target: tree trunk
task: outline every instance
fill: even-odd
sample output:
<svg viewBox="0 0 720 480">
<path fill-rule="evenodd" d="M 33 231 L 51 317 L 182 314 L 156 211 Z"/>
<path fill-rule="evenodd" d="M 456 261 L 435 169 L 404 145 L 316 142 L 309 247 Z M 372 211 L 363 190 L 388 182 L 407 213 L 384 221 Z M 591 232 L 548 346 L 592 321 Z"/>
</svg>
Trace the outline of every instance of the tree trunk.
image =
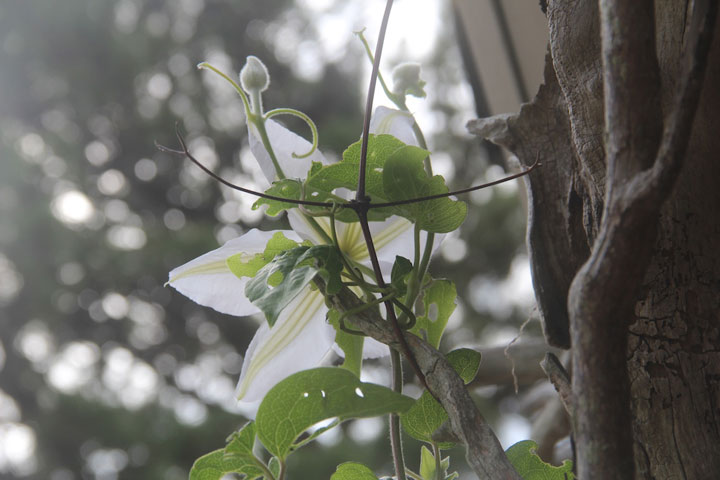
<svg viewBox="0 0 720 480">
<path fill-rule="evenodd" d="M 640 0 L 632 2 L 603 0 L 598 3 L 574 1 L 549 2 L 550 51 L 546 63 L 545 82 L 534 100 L 515 115 L 502 115 L 470 122 L 470 130 L 512 151 L 525 166 L 539 158 L 543 166 L 527 178 L 530 212 L 528 236 L 536 294 L 547 338 L 554 345 L 573 348 L 574 429 L 579 478 L 720 479 L 720 353 L 720 188 L 713 184 L 720 180 L 720 40 L 717 30 L 717 1 Z"/>
</svg>

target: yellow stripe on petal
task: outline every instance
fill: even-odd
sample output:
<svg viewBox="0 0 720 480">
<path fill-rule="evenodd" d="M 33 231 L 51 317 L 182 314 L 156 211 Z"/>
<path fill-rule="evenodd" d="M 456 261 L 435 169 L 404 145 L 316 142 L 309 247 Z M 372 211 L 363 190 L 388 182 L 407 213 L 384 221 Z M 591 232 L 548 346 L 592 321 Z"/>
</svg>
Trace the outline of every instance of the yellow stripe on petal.
<svg viewBox="0 0 720 480">
<path fill-rule="evenodd" d="M 218 274 L 227 273 L 231 273 L 224 259 L 206 263 L 189 268 L 176 275 L 169 279 L 168 283 L 172 283 L 180 279 L 196 275 Z"/>
<path fill-rule="evenodd" d="M 349 224 L 339 241 L 342 250 L 348 257 L 357 262 L 362 262 L 368 258 L 368 251 L 361 228 L 359 223 Z M 376 251 L 380 252 L 385 247 L 412 228 L 412 223 L 405 219 L 400 217 L 393 217 L 386 224 L 382 230 L 373 232 L 373 239 Z"/>
<path fill-rule="evenodd" d="M 373 234 L 373 240 L 377 251 L 382 250 L 387 245 L 398 237 L 405 233 L 410 229 L 413 228 L 413 224 L 409 221 L 401 217 L 397 217 L 387 228 Z"/>
<path fill-rule="evenodd" d="M 312 290 L 308 287 L 299 294 L 302 298 L 294 305 L 290 305 L 283 312 L 277 322 L 270 330 L 267 337 L 262 344 L 257 346 L 255 350 L 242 380 L 237 389 L 237 397 L 240 401 L 247 393 L 252 383 L 264 368 L 269 365 L 280 352 L 287 348 L 315 317 L 320 309 L 326 308 L 323 297 L 318 290 Z M 308 345 L 301 345 L 300 348 L 308 348 Z M 281 318 L 287 313 L 287 318 Z M 297 353 L 302 356 L 302 351 Z M 283 368 L 279 364 L 278 368 Z"/>
</svg>

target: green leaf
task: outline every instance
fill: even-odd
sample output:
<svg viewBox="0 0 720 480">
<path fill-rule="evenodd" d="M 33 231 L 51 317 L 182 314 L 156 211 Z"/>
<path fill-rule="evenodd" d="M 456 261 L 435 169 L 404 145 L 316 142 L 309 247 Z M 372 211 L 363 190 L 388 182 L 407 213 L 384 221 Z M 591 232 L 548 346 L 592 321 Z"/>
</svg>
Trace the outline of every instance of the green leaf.
<svg viewBox="0 0 720 480">
<path fill-rule="evenodd" d="M 273 456 L 268 463 L 268 468 L 272 474 L 275 478 L 278 478 L 280 474 L 281 466 L 280 462 L 277 457 Z"/>
<path fill-rule="evenodd" d="M 421 460 L 419 472 L 421 477 L 425 480 L 435 480 L 436 476 L 435 474 L 436 470 L 435 461 L 435 457 L 429 449 L 423 445 L 421 448 Z"/>
<path fill-rule="evenodd" d="M 377 480 L 377 476 L 369 468 L 362 464 L 354 462 L 347 462 L 338 466 L 335 473 L 331 476 L 330 480 Z"/>
<path fill-rule="evenodd" d="M 295 179 L 284 179 L 274 182 L 264 193 L 283 198 L 297 200 L 301 199 L 302 189 L 302 183 Z M 256 210 L 263 205 L 269 205 L 265 213 L 271 216 L 276 216 L 286 210 L 297 207 L 297 204 L 264 198 L 260 198 L 253 204 L 252 209 Z"/>
<path fill-rule="evenodd" d="M 430 286 L 425 289 L 423 295 L 424 315 L 417 318 L 417 321 L 411 332 L 423 338 L 434 347 L 438 348 L 444 331 L 450 316 L 456 308 L 456 300 L 457 294 L 455 284 L 451 281 L 442 279 L 432 281 Z"/>
<path fill-rule="evenodd" d="M 572 462 L 566 459 L 561 466 L 556 467 L 544 462 L 536 453 L 537 445 L 533 440 L 525 440 L 517 443 L 508 448 L 506 452 L 508 458 L 521 477 L 525 480 L 573 480 L 575 477 L 572 471 Z"/>
<path fill-rule="evenodd" d="M 238 431 L 233 433 L 227 440 L 227 444 L 225 448 L 225 453 L 229 455 L 234 455 L 254 457 L 253 448 L 256 434 L 255 429 L 255 425 L 253 421 L 249 422 Z"/>
<path fill-rule="evenodd" d="M 197 459 L 192 466 L 189 476 L 189 480 L 219 480 L 225 475 L 229 473 L 235 473 L 245 475 L 245 479 L 253 479 L 261 477 L 263 474 L 262 470 L 251 460 L 244 456 L 230 455 L 226 455 L 224 448 L 209 453 Z"/>
<path fill-rule="evenodd" d="M 386 199 L 383 184 L 383 168 L 388 158 L 396 151 L 405 146 L 403 142 L 390 135 L 370 135 L 368 139 L 368 145 L 366 161 L 366 174 L 365 187 L 366 193 L 377 203 Z M 343 152 L 342 161 L 325 167 L 314 174 L 310 180 L 312 187 L 327 191 L 342 187 L 356 191 L 360 162 L 362 141 L 357 141 L 351 145 Z"/>
<path fill-rule="evenodd" d="M 318 272 L 325 282 L 325 289 L 328 294 L 335 294 L 339 292 L 342 287 L 341 273 L 343 269 L 342 261 L 339 253 L 335 246 L 325 245 L 318 245 L 310 248 L 306 254 L 306 256 L 314 258 L 316 261 Z"/>
<path fill-rule="evenodd" d="M 335 343 L 343 350 L 344 356 L 343 363 L 339 366 L 351 372 L 359 379 L 362 366 L 362 354 L 364 342 L 364 336 L 348 333 L 340 329 L 339 323 L 340 313 L 335 310 L 328 311 L 328 322 L 334 327 L 336 332 Z"/>
<path fill-rule="evenodd" d="M 228 437 L 225 449 L 217 450 L 203 456 L 196 460 L 190 472 L 190 480 L 218 480 L 228 473 L 237 473 L 246 476 L 242 478 L 252 479 L 261 477 L 263 473 L 253 452 L 253 447 L 255 440 L 255 429 L 254 422 L 249 422 L 238 431 Z"/>
<path fill-rule="evenodd" d="M 433 443 L 432 434 L 448 419 L 448 415 L 443 408 L 426 390 L 410 409 L 401 415 L 401 423 L 405 431 L 414 438 L 429 443 Z M 479 367 L 481 357 L 480 353 L 470 349 L 459 349 L 451 352 L 447 355 L 447 359 L 466 384 L 472 381 Z M 453 448 L 454 442 L 442 442 L 437 445 L 443 449 Z"/>
<path fill-rule="evenodd" d="M 428 152 L 418 147 L 406 145 L 392 153 L 386 161 L 383 170 L 383 188 L 388 201 L 403 201 L 432 195 L 445 193 L 449 191 L 442 176 L 429 177 L 424 170 L 424 160 L 427 156 Z M 420 228 L 429 232 L 444 233 L 457 229 L 463 222 L 467 213 L 467 205 L 463 202 L 444 197 L 432 200 L 391 207 L 393 212 L 414 222 Z"/>
<path fill-rule="evenodd" d="M 258 437 L 271 453 L 283 459 L 294 449 L 294 444 L 299 435 L 314 424 L 327 419 L 336 417 L 341 421 L 351 418 L 371 417 L 394 412 L 403 412 L 412 406 L 414 400 L 382 386 L 360 382 L 356 376 L 344 369 L 329 367 L 325 367 L 299 372 L 292 375 L 279 383 L 267 393 L 258 410 L 256 421 Z"/>
<path fill-rule="evenodd" d="M 435 480 L 437 477 L 436 472 L 435 455 L 426 447 L 422 445 L 421 450 L 420 476 L 425 480 Z M 458 472 L 454 472 L 448 476 L 447 471 L 449 467 L 450 459 L 448 456 L 440 460 L 441 473 L 443 480 L 451 480 L 459 476 Z"/>
<path fill-rule="evenodd" d="M 336 293 L 341 287 L 340 273 L 342 269 L 342 265 L 339 255 L 334 247 L 325 245 L 310 247 L 303 246 L 284 251 L 274 256 L 271 261 L 261 268 L 246 285 L 245 294 L 250 301 L 263 311 L 270 326 L 274 325 L 280 313 L 312 280 L 318 274 L 325 278 L 328 294 Z"/>
<path fill-rule="evenodd" d="M 466 384 L 470 383 L 475 377 L 479 368 L 481 360 L 481 354 L 474 350 L 467 348 L 461 348 L 450 352 L 447 356 L 448 361 Z"/>
<path fill-rule="evenodd" d="M 406 278 L 414 268 L 410 260 L 400 256 L 396 256 L 391 272 L 391 283 L 392 285 L 400 295 L 404 295 L 407 290 Z"/>
<path fill-rule="evenodd" d="M 332 193 L 339 188 L 344 188 L 355 192 L 357 188 L 361 149 L 361 140 L 349 146 L 343 154 L 341 161 L 330 165 L 313 164 L 305 182 L 305 198 L 313 201 L 345 203 L 345 200 Z M 406 145 L 391 135 L 369 135 L 368 143 L 365 190 L 375 203 L 387 201 L 383 185 L 382 173 L 385 162 L 394 151 Z M 302 192 L 302 182 L 287 179 L 275 182 L 265 193 L 285 198 L 300 199 Z M 260 199 L 253 205 L 254 210 L 262 205 L 269 205 L 267 213 L 274 216 L 284 210 L 296 207 L 296 204 L 265 199 Z M 351 209 L 342 209 L 336 213 L 336 220 L 349 223 L 359 221 L 356 215 Z M 388 209 L 371 209 L 368 213 L 368 218 L 372 221 L 385 220 L 391 213 Z M 308 207 L 310 211 L 318 209 Z"/>
<path fill-rule="evenodd" d="M 287 238 L 281 231 L 277 231 L 269 240 L 263 253 L 256 254 L 248 258 L 247 254 L 240 253 L 231 256 L 226 260 L 226 264 L 233 274 L 240 278 L 245 277 L 254 277 L 260 269 L 273 260 L 275 256 L 284 251 L 298 247 L 300 244 Z"/>
</svg>

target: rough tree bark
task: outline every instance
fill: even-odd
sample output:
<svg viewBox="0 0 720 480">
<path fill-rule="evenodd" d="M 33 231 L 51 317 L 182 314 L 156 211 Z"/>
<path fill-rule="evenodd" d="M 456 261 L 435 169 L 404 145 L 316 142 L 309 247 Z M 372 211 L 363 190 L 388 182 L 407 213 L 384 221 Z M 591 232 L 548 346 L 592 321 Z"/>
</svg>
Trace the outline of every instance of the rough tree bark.
<svg viewBox="0 0 720 480">
<path fill-rule="evenodd" d="M 528 178 L 530 217 L 528 236 L 536 294 L 549 342 L 573 350 L 572 389 L 579 478 L 705 479 L 720 478 L 720 320 L 720 190 L 715 184 L 720 178 L 720 43 L 718 34 L 717 0 L 656 0 L 584 2 L 577 0 L 548 2 L 550 49 L 546 64 L 545 81 L 533 102 L 524 106 L 519 114 L 497 116 L 472 122 L 469 129 L 513 152 L 525 166 L 533 163 L 538 154 L 544 166 Z"/>
</svg>

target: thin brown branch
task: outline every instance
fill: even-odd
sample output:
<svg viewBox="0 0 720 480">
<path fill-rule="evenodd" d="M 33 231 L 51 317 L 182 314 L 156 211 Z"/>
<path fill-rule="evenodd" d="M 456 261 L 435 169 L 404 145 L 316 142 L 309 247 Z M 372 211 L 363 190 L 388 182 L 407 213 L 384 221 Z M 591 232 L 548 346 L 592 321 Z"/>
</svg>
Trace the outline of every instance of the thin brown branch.
<svg viewBox="0 0 720 480">
<path fill-rule="evenodd" d="M 467 193 L 507 182 L 524 176 L 528 174 L 538 167 L 543 165 L 539 161 L 539 156 L 532 165 L 520 172 L 491 182 L 459 190 L 411 199 L 399 201 L 380 203 L 375 203 L 369 204 L 369 208 L 379 208 L 417 203 Z"/>
<path fill-rule="evenodd" d="M 570 376 L 559 359 L 555 354 L 548 352 L 539 364 L 558 393 L 561 402 L 568 414 L 573 415 L 572 390 Z"/>
<path fill-rule="evenodd" d="M 176 135 L 181 146 L 181 150 L 172 149 L 156 143 L 156 148 L 163 152 L 186 157 L 208 175 L 220 183 L 238 191 L 266 199 L 290 203 L 298 205 L 322 207 L 329 208 L 333 208 L 335 204 L 331 203 L 302 200 L 291 199 L 275 196 L 245 188 L 234 184 L 226 180 L 213 172 L 193 156 L 190 152 L 182 135 L 179 130 L 179 126 L 176 124 Z"/>
</svg>

